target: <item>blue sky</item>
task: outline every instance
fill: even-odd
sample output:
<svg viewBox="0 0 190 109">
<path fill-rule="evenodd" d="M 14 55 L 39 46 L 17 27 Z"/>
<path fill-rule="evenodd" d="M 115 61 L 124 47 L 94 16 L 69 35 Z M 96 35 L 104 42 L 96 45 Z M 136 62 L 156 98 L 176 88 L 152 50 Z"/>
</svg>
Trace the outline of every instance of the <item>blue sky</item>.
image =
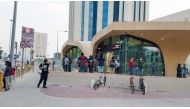
<svg viewBox="0 0 190 109">
<path fill-rule="evenodd" d="M 18 3 L 17 24 L 16 37 L 16 41 L 20 41 L 21 35 L 21 30 L 22 26 L 30 27 L 35 28 L 35 32 L 36 31 L 49 34 L 48 35 L 48 52 L 49 56 L 53 56 L 53 53 L 56 52 L 56 44 L 57 30 L 64 30 L 62 31 L 68 30 L 68 25 L 69 5 L 69 1 L 64 1 L 52 2 L 42 1 L 38 2 L 36 1 L 32 2 L 26 1 L 19 1 Z M 150 20 L 170 14 L 183 10 L 188 9 L 190 8 L 190 4 L 189 0 L 152 0 L 151 2 L 150 0 L 149 18 Z M 9 48 L 10 28 L 11 24 L 10 19 L 12 19 L 13 11 L 13 1 L 0 1 L 0 46 L 2 46 L 4 51 L 8 52 Z M 59 51 L 60 51 L 63 44 L 68 38 L 68 33 L 59 32 Z"/>
</svg>

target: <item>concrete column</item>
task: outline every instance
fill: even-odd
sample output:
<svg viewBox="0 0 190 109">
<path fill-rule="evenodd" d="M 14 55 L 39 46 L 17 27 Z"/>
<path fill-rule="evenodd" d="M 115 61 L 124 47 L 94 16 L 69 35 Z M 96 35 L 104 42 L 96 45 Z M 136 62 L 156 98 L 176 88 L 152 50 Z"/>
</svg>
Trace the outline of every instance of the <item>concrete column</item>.
<svg viewBox="0 0 190 109">
<path fill-rule="evenodd" d="M 134 4 L 133 2 L 135 1 L 125 1 L 124 6 L 124 21 L 133 21 L 134 7 L 133 3 Z"/>
<path fill-rule="evenodd" d="M 108 15 L 108 25 L 112 23 L 113 21 L 113 12 L 114 6 L 113 8 L 114 4 L 114 1 L 109 1 Z"/>
<path fill-rule="evenodd" d="M 97 29 L 96 33 L 100 32 L 102 29 L 102 17 L 103 11 L 102 13 L 103 7 L 103 1 L 98 1 L 98 7 L 97 14 L 98 12 L 97 17 Z"/>
<path fill-rule="evenodd" d="M 82 2 L 80 1 L 75 1 L 74 14 L 75 12 L 74 17 L 74 28 L 73 26 L 74 30 L 74 35 L 73 38 L 74 36 L 74 41 L 80 41 L 81 39 L 81 22 L 82 8 Z"/>
<path fill-rule="evenodd" d="M 88 41 L 88 29 L 89 15 L 89 1 L 85 1 L 85 7 L 84 11 L 85 9 L 84 14 L 85 12 L 84 17 L 84 41 Z"/>
<path fill-rule="evenodd" d="M 176 72 L 177 66 L 178 63 L 183 64 L 185 63 L 187 56 L 188 58 L 189 52 L 190 51 L 188 47 L 183 46 L 179 46 L 179 45 L 175 43 L 170 43 L 166 42 L 161 44 L 160 43 L 160 48 L 162 52 L 164 60 L 165 66 L 166 77 L 167 76 L 176 77 L 177 71 Z"/>
<path fill-rule="evenodd" d="M 123 10 L 123 1 L 119 1 L 119 22 L 122 22 Z"/>
</svg>

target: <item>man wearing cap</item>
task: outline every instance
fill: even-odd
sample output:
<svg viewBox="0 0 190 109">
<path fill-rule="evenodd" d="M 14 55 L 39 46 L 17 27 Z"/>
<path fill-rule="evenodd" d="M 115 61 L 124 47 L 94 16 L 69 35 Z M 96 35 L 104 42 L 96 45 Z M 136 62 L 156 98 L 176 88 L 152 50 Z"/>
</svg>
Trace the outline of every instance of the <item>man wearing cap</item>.
<svg viewBox="0 0 190 109">
<path fill-rule="evenodd" d="M 43 88 L 48 88 L 46 86 L 47 78 L 48 80 L 49 67 L 49 63 L 47 59 L 46 60 L 45 58 L 44 63 L 40 64 L 39 69 L 41 69 L 42 70 L 41 77 L 37 86 L 39 88 L 41 83 L 42 83 L 43 80 Z"/>
</svg>

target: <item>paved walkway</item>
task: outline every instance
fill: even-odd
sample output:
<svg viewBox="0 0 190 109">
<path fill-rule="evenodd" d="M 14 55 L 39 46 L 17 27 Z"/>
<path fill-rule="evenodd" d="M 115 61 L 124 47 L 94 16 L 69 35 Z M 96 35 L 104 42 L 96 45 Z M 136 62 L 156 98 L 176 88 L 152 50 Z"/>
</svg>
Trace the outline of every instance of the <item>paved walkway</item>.
<svg viewBox="0 0 190 109">
<path fill-rule="evenodd" d="M 106 106 L 119 106 L 117 107 L 124 106 L 190 106 L 190 94 L 186 93 L 190 91 L 190 79 L 181 79 L 162 77 L 147 77 L 145 78 L 149 85 L 149 92 L 144 96 L 137 92 L 134 94 L 130 94 L 127 89 L 128 87 L 128 76 L 124 75 L 107 75 L 108 79 L 107 86 L 101 88 L 96 91 L 92 90 L 89 86 L 90 80 L 93 78 L 97 78 L 100 74 L 94 73 L 96 74 L 86 74 L 72 73 L 54 72 L 50 73 L 49 78 L 48 85 L 48 89 L 36 88 L 39 78 L 39 74 L 31 72 L 24 75 L 23 79 L 18 78 L 14 84 L 14 87 L 9 91 L 0 93 L 0 106 L 28 106 L 32 107 L 37 106 L 51 106 L 55 107 L 60 106 L 101 106 L 99 107 Z M 163 93 L 167 93 L 165 96 L 161 96 Z M 94 94 L 88 94 L 92 92 Z M 110 93 L 107 96 L 106 93 Z M 179 89 L 184 88 L 186 89 Z M 166 95 L 171 94 L 168 96 Z"/>
</svg>

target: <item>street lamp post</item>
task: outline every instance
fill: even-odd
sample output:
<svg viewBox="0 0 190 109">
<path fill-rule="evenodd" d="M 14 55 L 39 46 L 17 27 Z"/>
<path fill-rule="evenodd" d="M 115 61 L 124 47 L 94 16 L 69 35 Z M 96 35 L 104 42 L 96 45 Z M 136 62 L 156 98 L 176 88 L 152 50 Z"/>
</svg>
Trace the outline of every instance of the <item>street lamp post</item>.
<svg viewBox="0 0 190 109">
<path fill-rule="evenodd" d="M 17 9 L 17 1 L 14 1 L 14 6 L 13 19 L 12 33 L 11 42 L 11 47 L 10 56 L 10 60 L 11 64 L 13 64 L 14 56 L 14 47 L 15 39 L 16 27 L 16 23 Z"/>
<path fill-rule="evenodd" d="M 10 19 L 10 33 L 9 46 L 9 52 L 10 54 L 11 44 L 12 31 L 13 19 Z"/>
<path fill-rule="evenodd" d="M 68 32 L 66 31 L 57 30 L 57 49 L 56 58 L 58 61 L 58 42 L 59 44 L 58 39 L 58 33 L 61 32 L 66 32 L 64 33 Z"/>
</svg>

